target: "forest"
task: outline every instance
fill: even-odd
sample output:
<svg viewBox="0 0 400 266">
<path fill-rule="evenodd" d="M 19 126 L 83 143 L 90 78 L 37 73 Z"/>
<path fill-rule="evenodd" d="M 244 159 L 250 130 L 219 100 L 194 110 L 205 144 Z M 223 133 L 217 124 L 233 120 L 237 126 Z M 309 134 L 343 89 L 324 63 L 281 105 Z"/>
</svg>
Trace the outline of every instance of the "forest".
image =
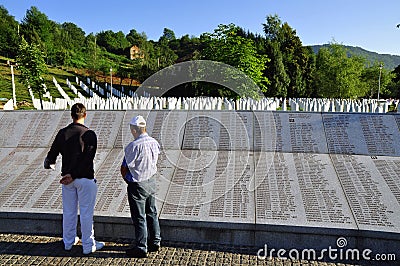
<svg viewBox="0 0 400 266">
<path fill-rule="evenodd" d="M 243 72 L 254 81 L 267 97 L 298 98 L 309 97 L 320 98 L 377 98 L 379 89 L 381 98 L 400 98 L 400 65 L 393 69 L 388 69 L 379 61 L 370 62 L 364 57 L 352 53 L 344 45 L 334 42 L 322 47 L 316 52 L 310 47 L 304 46 L 296 32 L 287 22 L 282 21 L 278 15 L 266 15 L 265 21 L 261 26 L 263 34 L 255 34 L 233 24 L 220 25 L 211 33 L 206 32 L 197 37 L 186 35 L 177 38 L 173 30 L 165 28 L 157 41 L 148 39 L 145 32 L 138 32 L 132 28 L 128 34 L 106 30 L 96 33 L 86 33 L 76 24 L 69 22 L 60 23 L 51 20 L 34 6 L 27 10 L 24 18 L 19 23 L 4 7 L 0 5 L 0 55 L 8 59 L 21 63 L 21 73 L 24 74 L 23 63 L 28 64 L 34 60 L 42 60 L 44 65 L 38 69 L 44 74 L 47 66 L 56 67 L 88 77 L 95 81 L 106 83 L 112 69 L 114 84 L 134 89 L 149 77 L 160 70 L 177 63 L 193 60 L 211 60 L 224 63 L 234 67 Z M 215 84 L 205 84 L 197 82 L 178 86 L 168 92 L 169 96 L 205 96 L 238 97 L 232 91 Z M 137 48 L 133 58 L 129 54 L 132 46 Z M 36 52 L 39 56 L 33 57 Z"/>
</svg>

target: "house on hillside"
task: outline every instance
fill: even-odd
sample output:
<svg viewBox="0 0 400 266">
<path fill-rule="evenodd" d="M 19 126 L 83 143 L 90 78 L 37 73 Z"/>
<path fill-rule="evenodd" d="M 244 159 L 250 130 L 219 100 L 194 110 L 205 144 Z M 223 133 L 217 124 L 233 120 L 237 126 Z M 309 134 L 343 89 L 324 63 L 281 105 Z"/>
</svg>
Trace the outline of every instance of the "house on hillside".
<svg viewBox="0 0 400 266">
<path fill-rule="evenodd" d="M 144 58 L 144 55 L 139 47 L 135 45 L 134 44 L 131 48 L 130 46 L 129 53 L 129 57 L 131 60 L 139 58 Z"/>
</svg>

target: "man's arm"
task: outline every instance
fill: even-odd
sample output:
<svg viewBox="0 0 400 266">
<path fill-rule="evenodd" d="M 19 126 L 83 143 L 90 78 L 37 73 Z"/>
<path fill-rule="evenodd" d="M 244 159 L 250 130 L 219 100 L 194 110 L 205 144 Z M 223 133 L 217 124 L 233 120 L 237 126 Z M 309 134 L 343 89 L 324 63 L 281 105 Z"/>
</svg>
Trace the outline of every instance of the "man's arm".
<svg viewBox="0 0 400 266">
<path fill-rule="evenodd" d="M 59 143 L 60 133 L 61 132 L 58 132 L 46 157 L 44 161 L 44 168 L 47 169 L 55 169 L 55 167 L 56 159 L 60 152 L 60 148 L 58 144 Z"/>
</svg>

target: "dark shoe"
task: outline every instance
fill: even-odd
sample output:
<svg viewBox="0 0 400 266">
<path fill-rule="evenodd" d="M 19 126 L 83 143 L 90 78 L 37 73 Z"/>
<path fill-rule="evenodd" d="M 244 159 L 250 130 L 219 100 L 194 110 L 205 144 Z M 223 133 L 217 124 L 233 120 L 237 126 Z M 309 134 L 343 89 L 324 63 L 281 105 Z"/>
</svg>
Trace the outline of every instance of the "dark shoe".
<svg viewBox="0 0 400 266">
<path fill-rule="evenodd" d="M 160 247 L 160 245 L 156 244 L 150 244 L 152 245 L 148 245 L 148 252 L 155 252 L 159 251 Z"/>
<path fill-rule="evenodd" d="M 137 258 L 147 258 L 147 253 L 144 251 L 140 249 L 135 247 L 136 248 L 131 248 L 126 250 L 126 254 L 128 257 Z"/>
</svg>

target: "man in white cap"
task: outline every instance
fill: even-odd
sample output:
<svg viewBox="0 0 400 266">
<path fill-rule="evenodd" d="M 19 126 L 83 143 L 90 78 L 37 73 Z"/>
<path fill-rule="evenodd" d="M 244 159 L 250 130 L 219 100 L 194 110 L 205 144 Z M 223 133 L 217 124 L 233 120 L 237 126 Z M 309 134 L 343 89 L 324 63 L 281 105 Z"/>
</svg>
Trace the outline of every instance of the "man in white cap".
<svg viewBox="0 0 400 266">
<path fill-rule="evenodd" d="M 147 134 L 146 129 L 146 120 L 141 116 L 136 116 L 130 122 L 130 129 L 133 136 L 134 140 L 125 147 L 125 154 L 121 168 L 121 174 L 125 181 L 128 185 L 127 189 L 129 206 L 130 206 L 131 216 L 135 230 L 135 246 L 126 250 L 126 254 L 131 257 L 139 258 L 143 258 L 147 257 L 147 252 L 154 252 L 159 250 L 161 238 L 155 198 L 156 185 L 154 176 L 157 171 L 157 162 L 160 151 L 160 147 L 158 142 Z"/>
</svg>

